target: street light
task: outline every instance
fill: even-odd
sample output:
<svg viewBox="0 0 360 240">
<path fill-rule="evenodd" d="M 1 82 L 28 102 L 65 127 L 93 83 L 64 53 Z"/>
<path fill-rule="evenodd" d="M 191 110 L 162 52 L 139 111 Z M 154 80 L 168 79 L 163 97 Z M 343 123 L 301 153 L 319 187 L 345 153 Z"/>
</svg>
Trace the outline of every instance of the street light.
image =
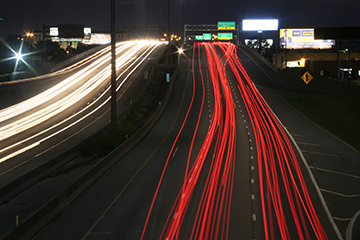
<svg viewBox="0 0 360 240">
<path fill-rule="evenodd" d="M 16 53 L 15 52 L 15 56 L 17 60 L 17 62 L 20 60 L 22 60 L 23 54 L 20 52 Z"/>
</svg>

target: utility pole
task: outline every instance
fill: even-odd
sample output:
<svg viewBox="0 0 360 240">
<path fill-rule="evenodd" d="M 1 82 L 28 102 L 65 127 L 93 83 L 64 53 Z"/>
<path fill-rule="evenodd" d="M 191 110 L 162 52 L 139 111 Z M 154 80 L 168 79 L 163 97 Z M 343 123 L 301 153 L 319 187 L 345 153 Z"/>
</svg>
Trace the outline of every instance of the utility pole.
<svg viewBox="0 0 360 240">
<path fill-rule="evenodd" d="M 287 47 L 287 42 L 285 42 L 285 71 L 287 71 L 287 51 L 288 45 Z M 287 18 L 285 18 L 285 30 L 287 33 Z M 285 33 L 284 31 L 284 35 L 285 37 Z"/>
<path fill-rule="evenodd" d="M 341 63 L 340 49 L 340 45 L 341 41 L 338 39 L 336 39 L 337 49 L 337 65 L 338 79 L 340 82 L 341 78 L 341 71 L 340 73 Z"/>
<path fill-rule="evenodd" d="M 167 64 L 170 64 L 170 48 L 171 42 L 170 44 L 171 39 L 170 28 L 170 0 L 168 0 L 168 29 L 167 36 L 168 40 L 169 44 L 168 42 L 168 47 L 166 61 Z"/>
<path fill-rule="evenodd" d="M 111 0 L 111 129 L 113 133 L 116 133 L 117 125 L 116 121 L 117 117 L 116 110 L 116 60 L 115 49 L 116 45 L 115 24 L 115 0 Z"/>
</svg>

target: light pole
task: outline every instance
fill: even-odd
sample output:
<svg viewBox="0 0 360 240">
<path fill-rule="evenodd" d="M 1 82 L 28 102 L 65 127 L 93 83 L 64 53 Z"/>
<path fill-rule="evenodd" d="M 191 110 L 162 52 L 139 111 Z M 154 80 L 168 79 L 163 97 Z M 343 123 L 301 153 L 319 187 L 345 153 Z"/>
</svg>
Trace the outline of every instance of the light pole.
<svg viewBox="0 0 360 240">
<path fill-rule="evenodd" d="M 171 46 L 170 38 L 171 34 L 170 33 L 170 0 L 168 0 L 168 27 L 167 32 L 168 40 L 169 40 L 167 52 L 166 63 L 169 64 L 170 64 L 170 44 Z"/>
<path fill-rule="evenodd" d="M 115 27 L 115 0 L 111 0 L 111 129 L 114 134 L 116 133 L 117 124 L 116 123 L 116 117 L 117 119 L 116 112 L 116 65 L 115 67 L 116 62 L 115 47 L 116 47 L 115 42 L 116 42 Z"/>
</svg>

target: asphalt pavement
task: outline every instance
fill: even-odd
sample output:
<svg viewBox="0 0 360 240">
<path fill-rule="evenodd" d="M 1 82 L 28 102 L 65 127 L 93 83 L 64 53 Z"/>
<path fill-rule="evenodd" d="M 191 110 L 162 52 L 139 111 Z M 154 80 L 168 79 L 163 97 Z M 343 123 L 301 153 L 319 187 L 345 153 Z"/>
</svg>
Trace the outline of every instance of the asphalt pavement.
<svg viewBox="0 0 360 240">
<path fill-rule="evenodd" d="M 317 203 L 317 210 L 321 214 L 321 218 L 330 239 L 360 239 L 360 221 L 358 217 L 360 210 L 360 153 L 344 142 L 322 129 L 298 112 L 279 97 L 278 92 L 285 91 L 290 92 L 293 90 L 285 85 L 279 87 L 276 83 L 281 81 L 286 82 L 270 68 L 257 59 L 255 55 L 242 47 L 239 52 L 243 64 L 249 75 L 257 85 L 260 91 L 274 112 L 295 141 L 301 155 L 298 161 L 303 161 L 303 172 L 308 181 L 308 187 L 312 187 L 311 193 L 313 198 Z M 312 176 L 314 181 L 309 181 Z"/>
</svg>

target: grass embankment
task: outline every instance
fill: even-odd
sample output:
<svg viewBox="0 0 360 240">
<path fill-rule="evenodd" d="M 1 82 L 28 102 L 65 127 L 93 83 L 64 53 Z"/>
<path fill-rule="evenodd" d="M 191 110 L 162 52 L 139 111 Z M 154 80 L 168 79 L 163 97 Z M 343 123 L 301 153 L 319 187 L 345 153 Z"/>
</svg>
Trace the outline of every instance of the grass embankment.
<svg viewBox="0 0 360 240">
<path fill-rule="evenodd" d="M 281 72 L 282 77 L 295 89 L 306 91 L 301 93 L 282 93 L 279 95 L 296 109 L 308 118 L 315 123 L 360 151 L 360 86 L 348 83 L 319 77 L 315 77 L 309 84 L 306 84 L 302 81 L 298 72 Z"/>
<path fill-rule="evenodd" d="M 97 133 L 96 136 L 92 137 L 90 142 L 85 142 L 81 148 L 81 155 L 85 157 L 104 157 L 118 146 L 125 142 L 127 138 L 131 136 L 143 126 L 156 110 L 159 106 L 159 102 L 162 102 L 168 89 L 169 83 L 166 83 L 165 78 L 166 73 L 169 71 L 172 75 L 176 67 L 169 69 L 161 67 L 155 69 L 153 79 L 149 83 L 147 87 L 146 92 L 139 102 L 133 103 L 132 110 L 121 122 L 117 127 L 117 132 L 115 133 L 111 132 L 110 129 L 104 132 Z"/>
</svg>

